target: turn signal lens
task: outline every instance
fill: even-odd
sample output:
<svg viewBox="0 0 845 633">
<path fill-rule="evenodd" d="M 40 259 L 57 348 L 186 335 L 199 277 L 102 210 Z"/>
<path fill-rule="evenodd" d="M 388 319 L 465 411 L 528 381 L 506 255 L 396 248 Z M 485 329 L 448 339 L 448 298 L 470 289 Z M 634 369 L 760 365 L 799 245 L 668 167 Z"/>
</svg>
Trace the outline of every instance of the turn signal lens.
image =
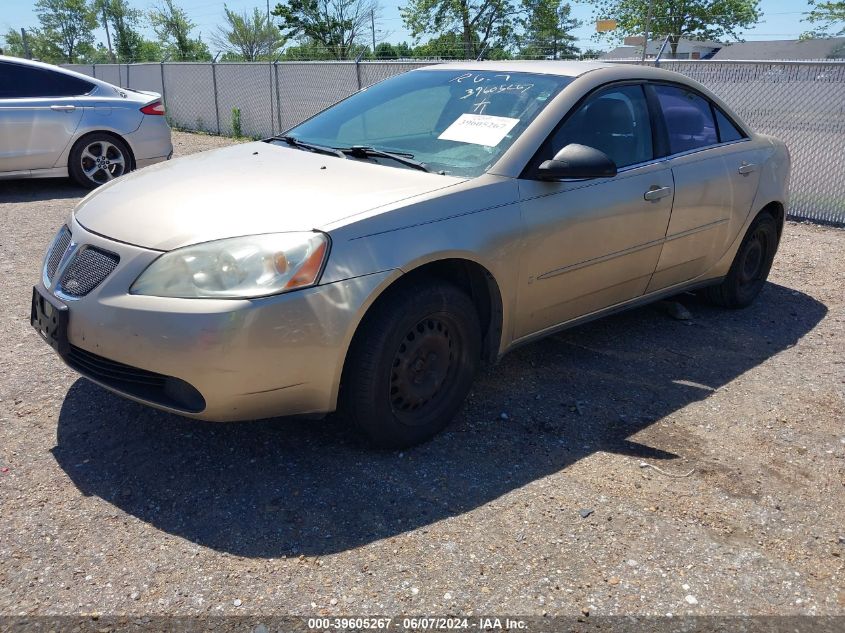
<svg viewBox="0 0 845 633">
<path fill-rule="evenodd" d="M 327 241 L 322 241 L 305 260 L 286 285 L 284 289 L 290 289 L 313 285 L 316 281 L 321 271 L 327 247 Z"/>
</svg>

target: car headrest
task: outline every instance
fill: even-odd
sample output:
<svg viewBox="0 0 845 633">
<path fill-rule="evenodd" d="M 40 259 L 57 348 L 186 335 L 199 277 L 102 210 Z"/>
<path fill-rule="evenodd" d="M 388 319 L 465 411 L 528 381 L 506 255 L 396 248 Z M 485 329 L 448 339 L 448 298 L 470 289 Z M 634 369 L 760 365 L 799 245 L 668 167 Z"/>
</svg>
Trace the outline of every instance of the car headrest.
<svg viewBox="0 0 845 633">
<path fill-rule="evenodd" d="M 606 99 L 599 99 L 591 104 L 585 111 L 586 120 L 600 121 L 604 124 L 601 128 L 612 134 L 625 135 L 633 134 L 634 130 L 633 116 L 627 104 L 618 99 L 604 98 Z"/>
<path fill-rule="evenodd" d="M 670 133 L 675 134 L 691 136 L 698 135 L 703 131 L 705 122 L 704 116 L 700 110 L 693 106 L 673 106 L 665 109 L 664 114 L 665 120 Z"/>
</svg>

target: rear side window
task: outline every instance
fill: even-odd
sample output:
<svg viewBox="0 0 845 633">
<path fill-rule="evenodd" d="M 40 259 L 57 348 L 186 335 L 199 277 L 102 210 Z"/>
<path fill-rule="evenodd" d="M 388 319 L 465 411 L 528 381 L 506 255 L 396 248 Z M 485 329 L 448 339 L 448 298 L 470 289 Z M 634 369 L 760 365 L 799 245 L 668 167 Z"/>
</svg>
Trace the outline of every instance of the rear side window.
<svg viewBox="0 0 845 633">
<path fill-rule="evenodd" d="M 720 142 L 727 142 L 736 141 L 746 137 L 727 117 L 720 109 L 714 106 L 713 109 L 715 113 Z"/>
<path fill-rule="evenodd" d="M 0 98 L 72 97 L 86 94 L 94 89 L 94 84 L 72 76 L 61 73 L 39 68 L 5 62 L 0 62 Z"/>
<path fill-rule="evenodd" d="M 679 87 L 664 85 L 655 85 L 654 87 L 664 117 L 668 136 L 670 153 L 675 154 L 713 145 L 718 143 L 717 129 L 709 101 L 695 93 Z"/>
<path fill-rule="evenodd" d="M 647 104 L 641 85 L 630 85 L 605 89 L 591 97 L 554 132 L 544 150 L 544 159 L 550 159 L 565 146 L 571 143 L 586 145 L 600 150 L 610 157 L 619 168 L 652 160 L 653 154 L 651 129 Z"/>
</svg>

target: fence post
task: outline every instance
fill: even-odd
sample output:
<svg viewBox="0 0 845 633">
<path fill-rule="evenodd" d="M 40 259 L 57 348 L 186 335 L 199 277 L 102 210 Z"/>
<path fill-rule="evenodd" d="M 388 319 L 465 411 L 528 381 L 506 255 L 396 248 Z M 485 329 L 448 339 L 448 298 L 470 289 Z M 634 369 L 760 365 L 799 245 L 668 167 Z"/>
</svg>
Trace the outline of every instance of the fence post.
<svg viewBox="0 0 845 633">
<path fill-rule="evenodd" d="M 97 78 L 96 73 L 96 63 L 93 63 L 92 66 L 92 76 L 95 78 Z"/>
<path fill-rule="evenodd" d="M 166 100 L 165 78 L 164 67 L 164 63 L 163 60 L 160 64 L 160 69 L 162 89 L 162 100 L 166 106 L 167 105 Z"/>
<path fill-rule="evenodd" d="M 275 119 L 273 115 L 273 65 L 271 61 L 268 65 L 268 69 L 270 70 L 270 82 L 269 86 L 270 92 L 270 116 L 271 136 L 275 136 Z"/>
<path fill-rule="evenodd" d="M 217 81 L 216 74 L 216 62 L 212 60 L 211 68 L 212 66 L 212 73 L 214 96 L 215 110 L 216 118 L 217 134 L 220 135 L 221 134 L 220 121 L 220 117 L 218 99 Z"/>
<path fill-rule="evenodd" d="M 126 66 L 126 86 L 125 86 L 127 89 L 130 88 L 130 66 L 128 63 Z"/>
<path fill-rule="evenodd" d="M 361 77 L 360 70 L 360 61 L 363 54 L 362 52 L 355 60 L 355 66 L 357 82 L 357 89 L 360 91 L 362 87 Z"/>
<path fill-rule="evenodd" d="M 278 59 L 274 63 L 274 73 L 276 85 L 275 87 L 276 97 L 276 111 L 278 123 L 278 127 L 280 134 L 282 131 L 281 103 L 280 96 L 279 80 L 278 69 Z"/>
</svg>

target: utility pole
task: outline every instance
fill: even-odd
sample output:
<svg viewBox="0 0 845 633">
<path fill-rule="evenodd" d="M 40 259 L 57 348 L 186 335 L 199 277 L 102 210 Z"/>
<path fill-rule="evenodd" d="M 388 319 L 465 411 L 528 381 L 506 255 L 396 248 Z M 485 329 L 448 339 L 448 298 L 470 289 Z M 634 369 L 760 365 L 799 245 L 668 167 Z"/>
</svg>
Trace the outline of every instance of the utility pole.
<svg viewBox="0 0 845 633">
<path fill-rule="evenodd" d="M 268 52 L 268 61 L 272 61 L 271 59 L 273 51 L 272 50 L 272 46 L 273 36 L 270 28 L 268 28 Z M 271 1 L 267 0 L 266 4 L 267 16 L 268 27 L 271 27 L 272 25 L 270 13 L 270 2 Z"/>
<path fill-rule="evenodd" d="M 653 10 L 653 4 L 654 0 L 649 0 L 648 10 L 645 25 L 643 47 L 642 52 L 641 63 L 645 63 L 647 48 L 649 40 L 650 33 L 649 33 Z"/>
<path fill-rule="evenodd" d="M 20 30 L 21 31 L 23 50 L 24 48 L 24 54 L 27 59 L 32 59 L 32 56 L 25 28 L 22 27 Z"/>
<path fill-rule="evenodd" d="M 371 24 L 372 42 L 372 46 L 373 56 L 375 59 L 376 49 L 376 40 L 374 22 L 374 9 L 371 9 Z"/>
</svg>

